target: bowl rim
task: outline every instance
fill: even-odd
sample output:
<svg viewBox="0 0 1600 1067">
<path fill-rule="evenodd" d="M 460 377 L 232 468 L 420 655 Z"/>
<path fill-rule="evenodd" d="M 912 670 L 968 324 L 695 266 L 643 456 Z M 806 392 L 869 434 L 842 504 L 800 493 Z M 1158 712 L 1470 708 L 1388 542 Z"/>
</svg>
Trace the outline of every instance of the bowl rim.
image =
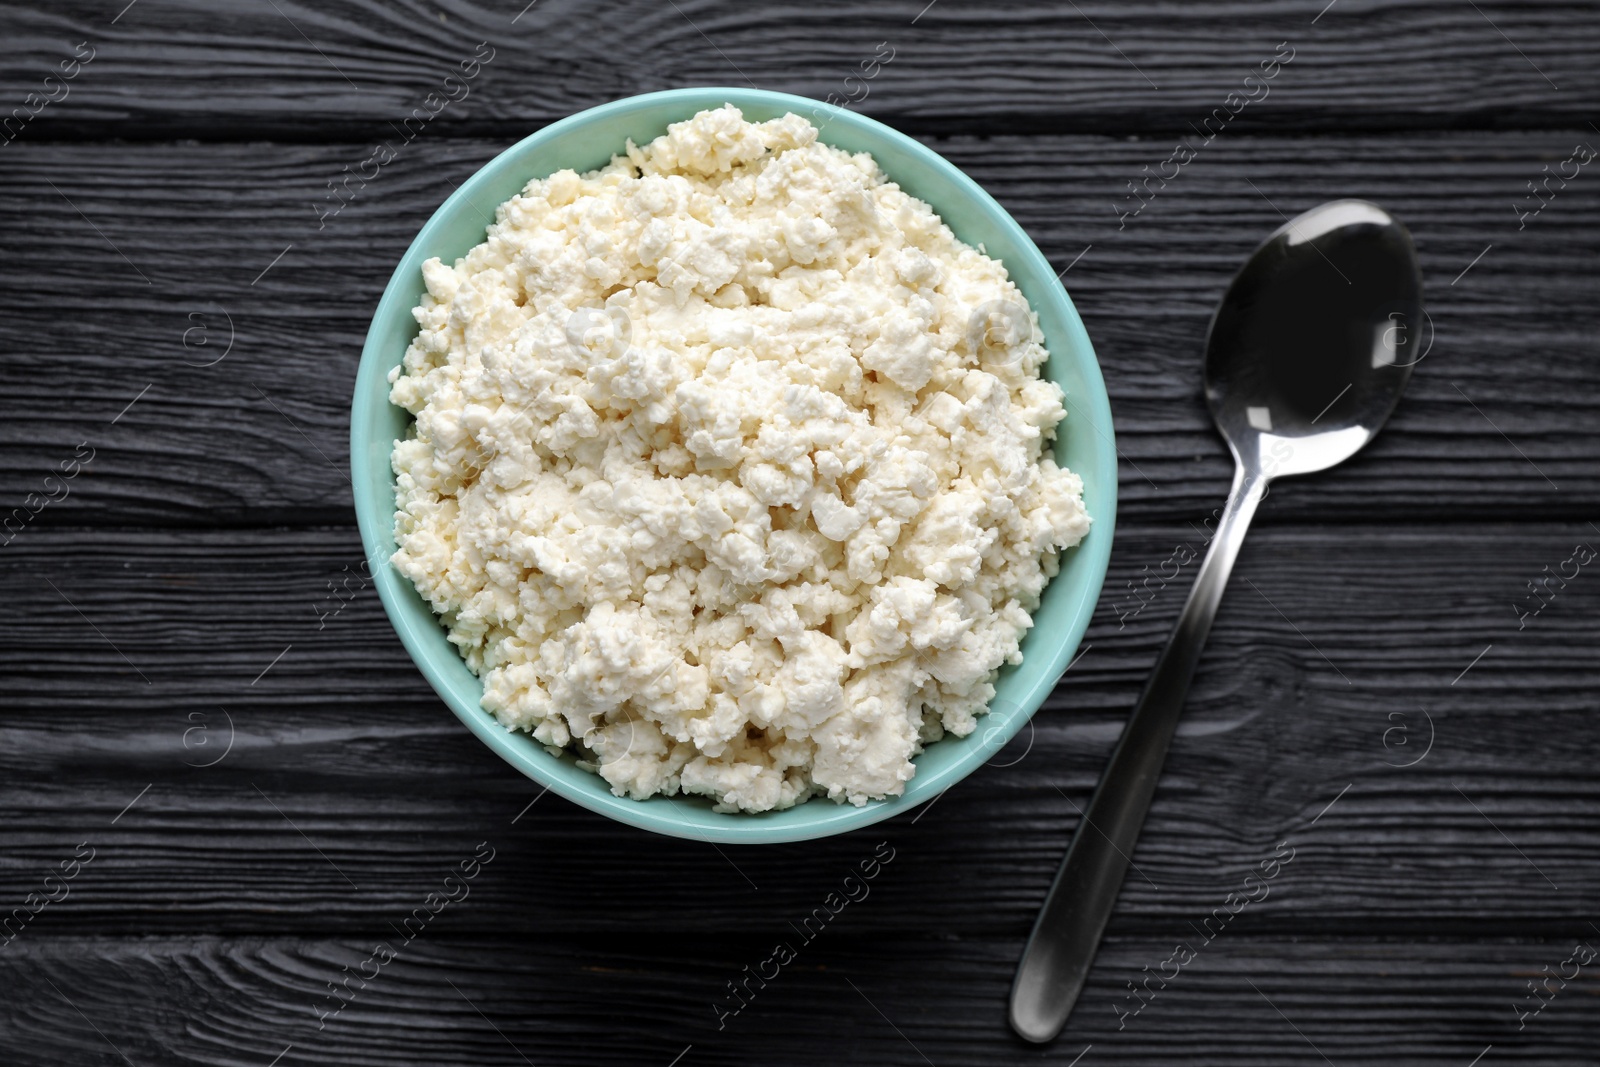
<svg viewBox="0 0 1600 1067">
<path fill-rule="evenodd" d="M 971 177 L 926 145 L 875 119 L 807 97 L 753 88 L 697 86 L 632 95 L 575 113 L 539 129 L 503 150 L 460 184 L 428 218 L 395 267 L 374 312 L 362 350 L 351 406 L 351 475 L 357 523 L 368 564 L 385 613 L 419 671 L 460 720 L 497 755 L 533 781 L 581 807 L 637 828 L 692 841 L 732 844 L 764 844 L 818 839 L 875 824 L 932 800 L 974 772 L 1029 722 L 1060 680 L 1087 629 L 1106 576 L 1115 524 L 1117 481 L 1116 452 L 1110 406 L 1098 360 L 1076 308 L 1050 263 L 1018 222 Z M 423 254 L 458 211 L 467 206 L 491 173 L 521 165 L 531 179 L 544 176 L 522 161 L 528 155 L 605 117 L 656 108 L 666 103 L 684 105 L 684 119 L 709 106 L 750 104 L 793 112 L 851 126 L 860 135 L 892 144 L 956 187 L 1015 245 L 1031 273 L 1052 279 L 1044 293 L 1027 294 L 1036 311 L 1041 300 L 1054 301 L 1066 334 L 1051 341 L 1051 358 L 1072 358 L 1087 387 L 1083 395 L 1069 396 L 1069 415 L 1086 419 L 1105 445 L 1090 464 L 1072 463 L 1075 473 L 1095 465 L 1097 496 L 1092 529 L 1072 552 L 1088 555 L 1086 576 L 1067 626 L 1067 635 L 1052 654 L 1044 674 L 1017 703 L 1020 711 L 984 734 L 984 745 L 936 772 L 919 771 L 901 796 L 856 806 L 815 797 L 794 810 L 808 810 L 804 822 L 770 825 L 757 814 L 736 813 L 707 827 L 687 820 L 654 800 L 679 801 L 683 795 L 642 801 L 584 789 L 543 770 L 539 757 L 559 759 L 504 727 L 475 703 L 466 707 L 435 660 L 436 650 L 407 616 L 401 602 L 411 585 L 393 569 L 380 545 L 392 534 L 393 506 L 374 514 L 368 505 L 374 485 L 364 454 L 379 411 L 389 404 L 381 327 L 397 314 L 409 317 L 420 295 Z M 1015 280 L 1023 266 L 1008 261 L 1007 274 Z M 393 499 L 393 475 L 390 469 L 385 499 Z M 381 381 L 381 398 L 365 401 Z"/>
</svg>

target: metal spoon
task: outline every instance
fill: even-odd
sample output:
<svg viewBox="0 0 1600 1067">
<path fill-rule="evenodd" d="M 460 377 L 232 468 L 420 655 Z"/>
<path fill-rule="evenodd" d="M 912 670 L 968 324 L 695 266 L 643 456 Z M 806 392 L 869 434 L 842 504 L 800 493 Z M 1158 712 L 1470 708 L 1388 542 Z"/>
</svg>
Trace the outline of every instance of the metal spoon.
<svg viewBox="0 0 1600 1067">
<path fill-rule="evenodd" d="M 1126 873 L 1207 635 L 1251 518 L 1273 478 L 1324 471 L 1352 456 L 1374 436 L 1391 414 L 1420 355 L 1424 319 L 1420 274 L 1412 241 L 1403 225 L 1374 204 L 1355 199 L 1326 203 L 1291 220 L 1261 244 L 1232 282 L 1210 325 L 1205 364 L 1205 392 L 1214 420 L 1237 462 L 1233 488 L 1187 602 L 1080 824 L 1022 955 L 1010 998 L 1010 1023 L 1024 1039 L 1047 1042 L 1061 1031 L 1085 982 Z"/>
</svg>

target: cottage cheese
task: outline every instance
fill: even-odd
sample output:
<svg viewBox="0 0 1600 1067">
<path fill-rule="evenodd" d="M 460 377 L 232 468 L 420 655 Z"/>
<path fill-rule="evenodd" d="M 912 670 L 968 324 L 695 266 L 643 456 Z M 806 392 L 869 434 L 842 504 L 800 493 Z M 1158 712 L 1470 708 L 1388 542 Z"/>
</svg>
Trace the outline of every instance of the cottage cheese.
<svg viewBox="0 0 1600 1067">
<path fill-rule="evenodd" d="M 1044 451 L 1064 413 L 1062 391 L 1036 373 L 1046 354 L 1032 314 L 1000 263 L 958 241 L 931 208 L 886 179 L 872 158 L 822 145 L 812 124 L 794 114 L 754 124 L 730 106 L 703 112 L 593 173 L 556 172 L 502 205 L 485 241 L 453 265 L 427 261 L 419 334 L 390 378 L 393 402 L 415 415 L 415 429 L 392 453 L 398 484 L 394 564 L 430 602 L 484 688 L 482 703 L 501 723 L 575 755 L 624 796 L 705 793 L 724 811 L 784 809 L 817 794 L 856 804 L 901 793 L 923 744 L 971 732 L 992 696 L 997 667 L 1012 662 L 1060 551 L 1088 531 L 1079 480 Z"/>
</svg>

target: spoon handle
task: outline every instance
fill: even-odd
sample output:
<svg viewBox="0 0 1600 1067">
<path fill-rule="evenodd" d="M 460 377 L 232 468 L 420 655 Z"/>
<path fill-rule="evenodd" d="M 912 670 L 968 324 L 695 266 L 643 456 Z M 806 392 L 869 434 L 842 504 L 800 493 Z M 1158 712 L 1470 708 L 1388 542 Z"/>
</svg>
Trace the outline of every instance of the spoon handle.
<svg viewBox="0 0 1600 1067">
<path fill-rule="evenodd" d="M 1011 993 L 1010 1022 L 1015 1032 L 1032 1042 L 1046 1042 L 1062 1030 L 1082 989 L 1122 885 L 1197 664 L 1242 541 L 1266 487 L 1267 479 L 1240 466 L 1236 471 L 1233 488 L 1184 609 L 1129 720 L 1069 848 L 1023 952 Z"/>
</svg>

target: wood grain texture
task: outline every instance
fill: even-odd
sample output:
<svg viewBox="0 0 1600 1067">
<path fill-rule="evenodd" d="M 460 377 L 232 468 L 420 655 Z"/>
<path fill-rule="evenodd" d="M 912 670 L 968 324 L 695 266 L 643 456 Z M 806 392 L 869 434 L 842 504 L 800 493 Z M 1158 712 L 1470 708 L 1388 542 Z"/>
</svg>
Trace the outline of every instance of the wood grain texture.
<svg viewBox="0 0 1600 1067">
<path fill-rule="evenodd" d="M 483 885 L 465 922 L 473 930 L 750 930 L 826 891 L 880 835 L 894 840 L 907 876 L 878 920 L 885 930 L 1020 936 L 1028 925 L 1193 574 L 1146 586 L 1142 611 L 1126 586 L 1159 573 L 1178 545 L 1203 545 L 1191 527 L 1124 525 L 1087 649 L 1030 728 L 967 782 L 926 809 L 841 840 L 728 852 L 633 831 L 550 796 L 512 823 L 540 790 L 497 759 L 434 697 L 393 636 L 370 588 L 330 619 L 317 619 L 328 581 L 359 560 L 353 530 L 179 531 L 30 530 L 0 563 L 0 586 L 17 620 L 0 626 L 0 668 L 20 693 L 0 716 L 0 901 L 20 902 L 54 862 L 88 839 L 106 856 L 74 886 L 70 903 L 39 915 L 35 932 L 211 929 L 245 932 L 373 930 L 373 916 L 421 892 L 443 858 L 486 838 L 501 848 L 500 877 Z M 1262 528 L 1246 547 L 1208 648 L 1113 929 L 1172 932 L 1216 904 L 1281 840 L 1301 855 L 1253 919 L 1270 932 L 1552 934 L 1586 915 L 1600 891 L 1600 743 L 1594 731 L 1600 586 L 1584 571 L 1520 631 L 1514 606 L 1528 579 L 1596 536 L 1583 525 L 1522 524 Z M 556 912 L 525 907 L 529 893 L 562 903 Z"/>
<path fill-rule="evenodd" d="M 1343 3 L 1319 16 L 1322 3 L 1254 3 L 1057 5 L 911 0 L 869 5 L 842 2 L 741 4 L 734 0 L 574 2 L 416 2 L 144 3 L 113 22 L 105 4 L 34 1 L 10 6 L 0 25 L 14 42 L 0 69 L 17 102 L 81 40 L 99 49 L 66 98 L 40 115 L 27 137 L 194 135 L 298 139 L 336 129 L 377 128 L 408 115 L 485 41 L 494 51 L 465 96 L 439 113 L 441 126 L 524 133 L 575 111 L 638 92 L 693 85 L 748 85 L 821 98 L 859 99 L 863 111 L 918 130 L 1183 130 L 1221 105 L 1260 65 L 1284 46 L 1293 59 L 1238 119 L 1240 125 L 1279 128 L 1407 128 L 1458 123 L 1522 127 L 1592 117 L 1600 100 L 1600 78 L 1586 58 L 1600 49 L 1600 9 L 1582 2 L 1467 5 L 1447 1 Z M 843 80 L 890 48 L 894 57 L 863 87 Z"/>
<path fill-rule="evenodd" d="M 1126 984 L 1158 971 L 1175 949 L 1171 938 L 1110 939 L 1064 1037 L 1048 1050 L 1024 1045 L 1000 1025 L 1018 941 L 861 940 L 872 916 L 890 907 L 873 894 L 846 909 L 808 945 L 778 920 L 767 933 L 736 938 L 625 940 L 537 936 L 457 937 L 428 928 L 317 1029 L 334 1002 L 326 985 L 361 972 L 378 939 L 63 939 L 39 946 L 18 941 L 6 954 L 17 992 L 0 1003 L 0 1030 L 25 1062 L 267 1065 L 340 1064 L 349 1067 L 563 1064 L 718 1064 L 855 1062 L 909 1067 L 1071 1062 L 1127 1065 L 1179 1061 L 1199 1067 L 1402 1063 L 1463 1067 L 1492 1044 L 1495 1061 L 1576 1067 L 1593 1064 L 1593 1035 L 1600 1022 L 1600 985 L 1585 971 L 1518 1030 L 1517 1006 L 1526 1004 L 1528 980 L 1567 961 L 1576 944 L 1600 942 L 1585 924 L 1545 941 L 1421 942 L 1354 940 L 1309 944 L 1226 929 L 1119 1031 L 1119 1011 L 1130 1011 Z M 725 984 L 764 961 L 783 938 L 798 952 L 736 1015 L 719 1015 L 715 1003 L 734 1004 Z M 891 864 L 878 881 L 901 875 Z"/>
<path fill-rule="evenodd" d="M 1073 137 L 940 138 L 930 142 L 992 191 L 1062 268 L 1108 378 L 1122 463 L 1121 510 L 1126 517 L 1199 520 L 1225 496 L 1231 469 L 1199 395 L 1199 355 L 1213 305 L 1252 246 L 1291 213 L 1344 194 L 1376 199 L 1411 224 L 1423 257 L 1433 337 L 1397 415 L 1371 449 L 1333 474 L 1278 488 L 1264 519 L 1343 521 L 1380 501 L 1388 518 L 1482 520 L 1489 499 L 1498 515 L 1586 518 L 1600 510 L 1600 390 L 1591 343 L 1600 318 L 1592 296 L 1600 276 L 1600 181 L 1574 181 L 1519 232 L 1516 207 L 1528 181 L 1589 133 L 1559 132 L 1219 139 L 1135 217 L 1120 224 L 1128 180 L 1169 154 L 1171 141 Z M 377 298 L 409 239 L 449 191 L 503 145 L 489 140 L 419 140 L 342 213 L 317 229 L 327 181 L 365 153 L 365 145 L 131 145 L 110 155 L 96 145 L 12 145 L 3 179 L 0 286 L 52 296 L 23 302 L 0 325 L 0 345 L 13 355 L 0 366 L 0 515 L 17 508 L 81 443 L 95 449 L 95 462 L 34 523 L 291 524 L 349 521 L 348 408 L 358 354 Z"/>
<path fill-rule="evenodd" d="M 1600 135 L 1600 4 L 1403 0 L 876 4 L 618 0 L 26 1 L 0 9 L 0 120 L 84 41 L 96 56 L 0 153 L 0 525 L 84 448 L 95 451 L 64 497 L 0 539 L 0 919 L 0 1064 L 290 1065 L 1125 1064 L 1594 1065 L 1600 990 L 1591 965 L 1520 1029 L 1531 980 L 1559 970 L 1579 940 L 1600 947 L 1600 619 L 1588 567 L 1534 617 L 1527 584 L 1600 536 L 1599 376 L 1600 182 L 1588 167 L 1523 225 L 1532 183 Z M 997 195 L 1058 267 L 1093 336 L 1111 393 L 1123 470 L 1113 566 L 1083 653 L 1029 729 L 944 798 L 865 832 L 803 845 L 721 850 L 626 829 L 540 791 L 473 739 L 415 672 L 368 587 L 342 607 L 329 593 L 360 561 L 346 475 L 349 394 L 368 320 L 395 261 L 445 195 L 505 146 L 554 119 L 625 94 L 690 84 L 747 84 L 825 97 L 881 45 L 894 51 L 856 107 L 923 138 Z M 1004 1027 L 1004 999 L 1023 936 L 1194 573 L 1171 562 L 1225 495 L 1230 468 L 1199 399 L 1198 358 L 1210 310 L 1245 254 L 1286 216 L 1340 195 L 1376 199 L 1411 225 L 1424 262 L 1433 344 L 1384 436 L 1340 471 L 1275 488 L 1238 564 L 1107 940 L 1066 1035 L 1046 1050 L 1022 1045 Z M 719 1029 L 715 1000 L 828 899 L 881 841 L 895 859 L 753 1002 Z M 482 41 L 495 57 L 351 205 L 318 229 L 329 181 L 367 156 Z M 315 1011 L 482 841 L 494 861 L 323 1030 Z M 1130 192 L 1282 42 L 1294 61 L 1135 216 Z M 1286 848 L 1294 859 L 1136 1018 L 1130 994 Z M 63 862 L 95 849 L 61 897 L 15 928 Z"/>
</svg>

